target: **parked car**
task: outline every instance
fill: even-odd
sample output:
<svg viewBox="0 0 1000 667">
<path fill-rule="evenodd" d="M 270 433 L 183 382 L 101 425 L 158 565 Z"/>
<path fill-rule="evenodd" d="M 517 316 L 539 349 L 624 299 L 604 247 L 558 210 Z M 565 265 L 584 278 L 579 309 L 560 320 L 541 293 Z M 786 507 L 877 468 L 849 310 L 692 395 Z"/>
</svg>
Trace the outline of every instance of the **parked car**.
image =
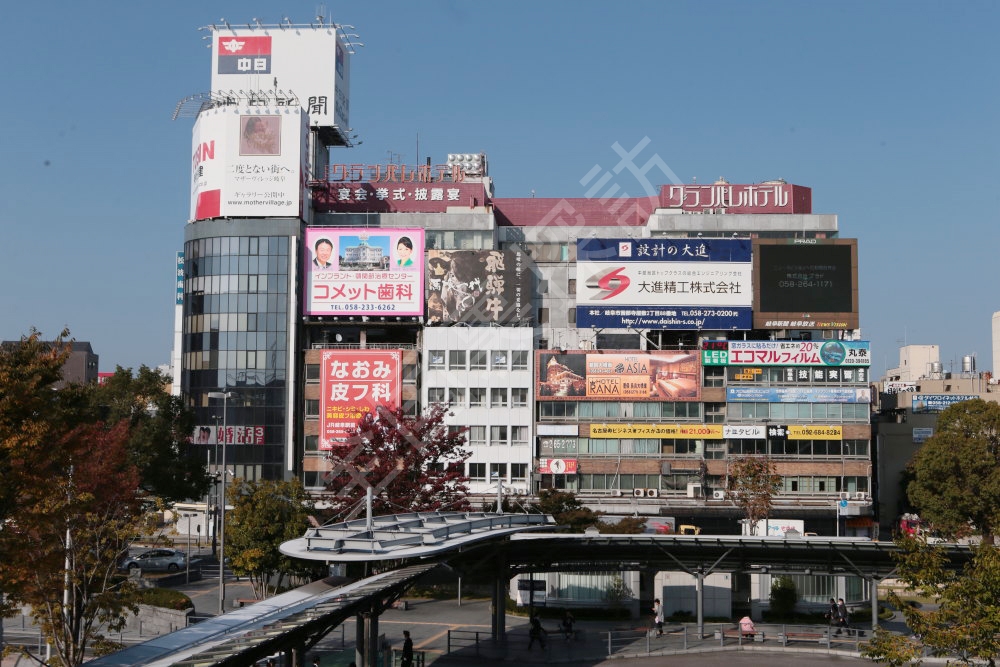
<svg viewBox="0 0 1000 667">
<path fill-rule="evenodd" d="M 187 562 L 185 553 L 179 550 L 164 548 L 155 548 L 135 555 L 131 555 L 122 561 L 119 567 L 124 570 L 162 571 L 175 572 L 186 567 Z"/>
</svg>

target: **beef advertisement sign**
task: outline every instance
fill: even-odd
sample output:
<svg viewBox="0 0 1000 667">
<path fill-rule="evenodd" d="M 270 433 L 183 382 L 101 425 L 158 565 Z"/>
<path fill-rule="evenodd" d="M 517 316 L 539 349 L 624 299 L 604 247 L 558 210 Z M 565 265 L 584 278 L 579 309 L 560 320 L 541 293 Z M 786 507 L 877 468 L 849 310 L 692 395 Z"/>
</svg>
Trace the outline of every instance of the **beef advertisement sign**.
<svg viewBox="0 0 1000 667">
<path fill-rule="evenodd" d="M 528 255 L 520 250 L 496 251 L 428 250 L 426 263 L 427 324 L 486 323 L 505 325 L 529 325 L 532 319 L 530 294 L 532 273 L 527 264 Z"/>
</svg>

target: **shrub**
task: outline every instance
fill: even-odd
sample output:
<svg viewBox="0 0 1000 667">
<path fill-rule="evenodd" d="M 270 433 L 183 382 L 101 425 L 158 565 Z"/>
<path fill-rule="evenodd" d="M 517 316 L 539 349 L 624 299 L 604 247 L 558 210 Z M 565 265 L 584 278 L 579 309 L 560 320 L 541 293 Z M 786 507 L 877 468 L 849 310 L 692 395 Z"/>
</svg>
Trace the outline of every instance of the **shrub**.
<svg viewBox="0 0 1000 667">
<path fill-rule="evenodd" d="M 139 591 L 139 603 L 168 609 L 179 610 L 193 609 L 194 605 L 190 598 L 185 594 L 175 590 L 162 588 L 152 588 Z"/>
</svg>

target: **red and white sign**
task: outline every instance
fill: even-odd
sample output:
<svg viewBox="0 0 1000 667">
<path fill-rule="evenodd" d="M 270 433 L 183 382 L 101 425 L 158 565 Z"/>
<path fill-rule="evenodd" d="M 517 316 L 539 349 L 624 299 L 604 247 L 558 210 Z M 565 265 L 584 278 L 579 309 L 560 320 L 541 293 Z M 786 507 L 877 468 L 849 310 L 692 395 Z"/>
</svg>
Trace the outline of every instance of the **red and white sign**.
<svg viewBox="0 0 1000 667">
<path fill-rule="evenodd" d="M 396 411 L 401 405 L 402 364 L 400 350 L 351 350 L 327 350 L 322 353 L 319 450 L 330 450 L 335 441 L 347 439 L 353 434 L 358 422 L 365 414 L 374 412 L 379 405 Z"/>
<path fill-rule="evenodd" d="M 576 474 L 578 467 L 578 461 L 575 459 L 561 459 L 539 458 L 538 472 L 542 474 Z"/>
<path fill-rule="evenodd" d="M 303 210 L 305 169 L 306 114 L 300 109 L 287 107 L 253 108 L 220 107 L 201 112 L 193 129 L 191 196 L 190 217 L 191 221 L 223 217 L 299 217 Z"/>
<path fill-rule="evenodd" d="M 665 208 L 679 208 L 686 211 L 730 213 L 792 213 L 807 214 L 811 213 L 811 188 L 779 182 L 750 185 L 733 185 L 726 183 L 707 185 L 665 185 L 660 188 L 660 205 Z"/>
</svg>

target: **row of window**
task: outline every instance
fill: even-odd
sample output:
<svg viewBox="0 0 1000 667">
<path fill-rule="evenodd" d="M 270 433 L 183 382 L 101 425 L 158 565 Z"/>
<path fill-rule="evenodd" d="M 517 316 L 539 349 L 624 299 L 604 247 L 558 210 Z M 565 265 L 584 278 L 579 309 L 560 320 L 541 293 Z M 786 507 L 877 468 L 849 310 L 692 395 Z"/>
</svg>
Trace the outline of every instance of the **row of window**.
<svg viewBox="0 0 1000 667">
<path fill-rule="evenodd" d="M 461 387 L 446 389 L 438 387 L 430 387 L 428 391 L 428 403 L 446 403 L 451 407 L 486 407 L 487 389 L 482 387 L 473 387 L 467 388 Z M 497 408 L 510 406 L 515 407 L 528 407 L 529 390 L 525 388 L 511 388 L 501 387 L 489 389 L 489 407 Z M 468 394 L 468 402 L 465 401 Z"/>
<path fill-rule="evenodd" d="M 191 315 L 186 318 L 185 333 L 190 334 L 242 331 L 285 332 L 287 319 L 283 314 L 275 313 L 252 313 L 218 313 Z"/>
<path fill-rule="evenodd" d="M 526 446 L 530 444 L 530 431 L 528 426 L 521 426 L 495 425 L 489 427 L 489 438 L 487 442 L 487 426 L 474 425 L 469 427 L 466 434 L 469 445 L 475 447 L 512 445 L 517 446 Z"/>
<path fill-rule="evenodd" d="M 262 274 L 265 278 L 266 274 L 277 275 L 288 275 L 288 257 L 283 255 L 279 256 L 242 256 L 234 255 L 220 256 L 216 255 L 190 260 L 185 263 L 186 273 L 191 280 L 198 280 L 205 279 L 203 285 L 208 286 L 207 278 L 211 276 L 215 278 L 239 274 L 243 277 L 247 274 Z"/>
<path fill-rule="evenodd" d="M 185 244 L 185 260 L 190 261 L 209 256 L 232 255 L 269 255 L 288 256 L 289 238 L 285 236 L 262 237 L 248 236 L 227 236 L 206 238 L 190 241 Z"/>
<path fill-rule="evenodd" d="M 221 275 L 194 277 L 187 280 L 185 286 L 185 291 L 189 293 L 210 295 L 238 293 L 260 293 L 283 294 L 287 292 L 287 273 L 275 274 L 259 274 L 253 272 L 240 274 L 230 273 Z"/>
<path fill-rule="evenodd" d="M 749 420 L 761 422 L 766 419 L 772 422 L 781 423 L 785 421 L 823 421 L 837 423 L 870 423 L 870 406 L 866 403 L 853 404 L 845 403 L 730 403 L 726 404 L 706 404 L 706 423 L 721 423 L 726 421 L 727 411 L 729 420 Z M 550 401 L 540 401 L 538 405 L 539 418 L 543 420 L 577 419 L 582 421 L 597 418 L 655 419 L 670 418 L 702 418 L 702 403 L 696 402 L 667 403 L 651 402 Z"/>
<path fill-rule="evenodd" d="M 574 475 L 542 475 L 539 481 L 544 488 L 555 488 L 576 491 L 618 491 L 631 495 L 633 489 L 655 489 L 662 492 L 679 493 L 686 493 L 688 482 L 700 481 L 697 475 L 673 474 L 662 475 L 652 474 L 583 473 Z M 861 476 L 801 476 L 783 476 L 780 493 L 789 494 L 817 494 L 821 493 L 838 494 L 842 492 L 857 493 L 868 492 L 869 478 Z M 710 489 L 723 489 L 726 482 L 722 477 L 709 476 L 703 481 Z"/>
<path fill-rule="evenodd" d="M 729 441 L 716 440 L 662 439 L 577 438 L 571 437 L 549 438 L 542 437 L 540 441 L 539 456 L 561 457 L 579 455 L 655 455 L 693 456 L 708 459 L 718 459 L 747 454 L 755 454 L 798 458 L 851 457 L 867 459 L 869 455 L 869 442 L 865 440 L 828 441 L 824 440 L 805 440 L 771 441 L 746 439 Z"/>
<path fill-rule="evenodd" d="M 539 419 L 569 419 L 578 418 L 582 420 L 597 418 L 618 417 L 640 419 L 683 418 L 702 418 L 702 404 L 697 402 L 666 403 L 654 402 L 555 401 L 538 401 Z"/>
<path fill-rule="evenodd" d="M 490 481 L 495 482 L 500 480 L 509 482 L 524 481 L 527 479 L 528 465 L 523 463 L 468 463 L 467 474 L 471 481 Z M 508 478 L 508 468 L 510 473 Z M 487 478 L 487 471 L 489 475 Z"/>
<path fill-rule="evenodd" d="M 447 370 L 528 370 L 529 351 L 525 350 L 473 350 L 469 351 L 461 350 L 430 350 L 428 356 L 428 369 L 446 369 L 445 362 L 447 358 Z"/>
</svg>

